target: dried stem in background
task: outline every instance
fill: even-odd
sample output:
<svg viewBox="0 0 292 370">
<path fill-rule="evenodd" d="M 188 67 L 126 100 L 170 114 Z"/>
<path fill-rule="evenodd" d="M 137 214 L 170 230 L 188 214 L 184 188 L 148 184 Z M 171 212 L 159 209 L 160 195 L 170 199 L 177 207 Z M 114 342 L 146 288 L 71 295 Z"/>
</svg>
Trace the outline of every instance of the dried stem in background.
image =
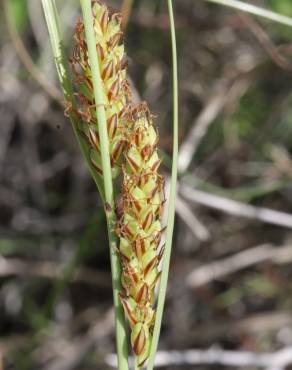
<svg viewBox="0 0 292 370">
<path fill-rule="evenodd" d="M 123 0 L 123 3 L 121 7 L 121 11 L 123 19 L 123 28 L 126 29 L 130 18 L 134 1 L 135 0 Z"/>
</svg>

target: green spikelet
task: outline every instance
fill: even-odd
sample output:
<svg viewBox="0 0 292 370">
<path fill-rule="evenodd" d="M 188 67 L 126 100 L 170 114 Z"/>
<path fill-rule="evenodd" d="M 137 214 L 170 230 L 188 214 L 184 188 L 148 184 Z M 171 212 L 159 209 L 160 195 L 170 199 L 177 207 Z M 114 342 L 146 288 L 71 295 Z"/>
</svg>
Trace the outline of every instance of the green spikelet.
<svg viewBox="0 0 292 370">
<path fill-rule="evenodd" d="M 160 275 L 158 267 L 163 251 L 160 247 L 161 233 L 162 228 L 161 221 L 162 210 L 164 201 L 164 179 L 157 173 L 160 163 L 156 147 L 158 140 L 158 136 L 153 126 L 153 119 L 145 102 L 129 108 L 127 118 L 128 123 L 127 140 L 125 151 L 126 164 L 123 171 L 124 175 L 122 197 L 122 213 L 118 225 L 118 233 L 120 237 L 119 251 L 122 263 L 122 283 L 124 290 L 120 295 L 131 329 L 131 344 L 136 357 L 137 366 L 141 367 L 149 355 L 152 333 L 155 318 L 154 301 L 154 290 Z"/>
<path fill-rule="evenodd" d="M 107 7 L 96 0 L 92 0 L 92 9 L 94 21 L 94 28 L 103 88 L 105 107 L 107 122 L 110 147 L 110 155 L 113 178 L 117 176 L 121 167 L 122 154 L 125 142 L 124 137 L 124 129 L 121 124 L 123 116 L 130 97 L 128 85 L 126 78 L 126 66 L 124 50 L 124 46 L 121 42 L 122 35 L 121 26 L 121 15 L 117 13 L 110 13 Z M 100 150 L 96 112 L 94 100 L 93 88 L 91 70 L 88 58 L 88 52 L 84 32 L 84 24 L 80 19 L 76 25 L 75 38 L 76 43 L 74 52 L 71 62 L 75 84 L 78 89 L 76 94 L 78 102 L 78 108 L 76 113 L 80 119 L 79 129 L 91 149 L 90 153 L 92 163 L 98 173 L 102 175 Z"/>
</svg>

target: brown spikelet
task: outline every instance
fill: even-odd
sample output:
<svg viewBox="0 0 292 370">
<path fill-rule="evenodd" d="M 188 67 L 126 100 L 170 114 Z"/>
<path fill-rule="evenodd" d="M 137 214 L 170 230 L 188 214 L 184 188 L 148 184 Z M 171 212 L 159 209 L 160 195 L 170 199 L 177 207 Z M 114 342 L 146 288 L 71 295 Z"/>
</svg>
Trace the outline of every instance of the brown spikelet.
<svg viewBox="0 0 292 370">
<path fill-rule="evenodd" d="M 111 165 L 113 170 L 113 176 L 116 177 L 122 164 L 122 155 L 124 143 L 124 128 L 122 124 L 118 124 L 117 119 L 121 119 L 126 111 L 130 96 L 126 79 L 126 69 L 124 47 L 121 43 L 122 36 L 120 15 L 109 12 L 108 8 L 96 0 L 92 0 L 92 11 L 94 18 L 94 28 L 97 52 L 99 57 L 101 74 L 104 90 L 105 111 L 107 119 L 108 131 L 110 146 Z M 79 128 L 88 139 L 92 150 L 98 152 L 93 163 L 94 168 L 98 168 L 98 173 L 102 175 L 101 165 L 97 160 L 100 156 L 100 149 L 98 132 L 98 125 L 94 100 L 93 88 L 91 71 L 88 56 L 88 51 L 84 33 L 84 25 L 82 20 L 78 20 L 75 31 L 75 47 L 71 61 L 72 70 L 77 90 L 76 93 L 78 104 L 78 108 L 76 112 L 80 119 Z"/>
</svg>

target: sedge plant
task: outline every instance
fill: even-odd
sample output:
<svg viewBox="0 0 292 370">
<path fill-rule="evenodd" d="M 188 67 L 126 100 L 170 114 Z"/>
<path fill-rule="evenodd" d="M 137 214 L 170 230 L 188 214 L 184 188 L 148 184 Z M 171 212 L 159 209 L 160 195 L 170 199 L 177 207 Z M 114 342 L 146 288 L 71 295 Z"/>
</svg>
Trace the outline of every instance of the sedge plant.
<svg viewBox="0 0 292 370">
<path fill-rule="evenodd" d="M 78 21 L 74 37 L 75 47 L 70 60 L 65 54 L 62 42 L 62 33 L 55 0 L 42 0 L 45 15 L 59 78 L 66 103 L 66 111 L 71 121 L 74 132 L 86 162 L 103 200 L 107 223 L 113 287 L 118 365 L 119 370 L 129 370 L 127 342 L 131 343 L 135 359 L 135 369 L 139 369 L 147 363 L 147 370 L 153 370 L 159 338 L 166 292 L 173 231 L 177 172 L 178 130 L 177 62 L 174 20 L 171 0 L 167 0 L 170 23 L 173 64 L 173 156 L 170 194 L 166 196 L 169 204 L 165 246 L 159 245 L 164 226 L 161 221 L 163 206 L 165 202 L 164 181 L 159 171 L 160 159 L 157 152 L 158 135 L 147 103 L 132 104 L 131 93 L 126 76 L 126 61 L 124 47 L 122 40 L 122 24 L 127 24 L 127 19 L 123 20 L 120 14 L 112 12 L 99 0 L 80 0 L 83 19 Z M 205 0 L 226 6 L 290 26 L 292 22 L 290 18 L 239 0 Z M 123 4 L 124 13 L 129 15 L 133 0 L 125 0 Z M 157 296 L 154 290 L 159 281 L 160 283 Z M 127 335 L 127 321 L 130 328 L 129 339 Z M 71 66 L 73 78 L 69 72 Z"/>
<path fill-rule="evenodd" d="M 66 113 L 69 117 L 83 154 L 103 200 L 106 217 L 110 252 L 114 302 L 118 366 L 120 370 L 128 370 L 127 327 L 125 317 L 130 327 L 130 341 L 135 359 L 135 368 L 141 368 L 150 357 L 148 369 L 153 368 L 153 362 L 158 342 L 168 274 L 174 215 L 174 208 L 176 188 L 177 128 L 177 95 L 176 56 L 174 47 L 174 143 L 172 185 L 169 200 L 166 246 L 159 245 L 164 227 L 161 222 L 163 206 L 165 201 L 163 177 L 158 173 L 161 160 L 157 153 L 158 135 L 153 123 L 153 117 L 146 103 L 133 104 L 126 76 L 126 62 L 122 40 L 122 20 L 119 13 L 114 13 L 98 0 L 80 0 L 83 19 L 78 21 L 75 34 L 75 47 L 70 61 L 73 77 L 72 81 L 69 72 L 69 59 L 65 57 L 57 8 L 54 0 L 42 0 L 58 74 L 65 99 Z M 172 45 L 175 44 L 172 4 L 169 0 L 168 5 L 171 17 Z M 157 302 L 155 288 L 161 276 L 161 284 Z M 162 259 L 162 272 L 159 267 Z"/>
</svg>

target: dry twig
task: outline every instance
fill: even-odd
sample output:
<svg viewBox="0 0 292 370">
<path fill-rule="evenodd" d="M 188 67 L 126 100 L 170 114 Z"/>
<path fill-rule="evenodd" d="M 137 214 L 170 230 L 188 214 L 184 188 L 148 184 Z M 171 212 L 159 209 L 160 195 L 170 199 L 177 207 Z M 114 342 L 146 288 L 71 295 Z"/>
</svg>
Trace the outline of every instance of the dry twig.
<svg viewBox="0 0 292 370">
<path fill-rule="evenodd" d="M 289 245 L 281 247 L 275 247 L 270 244 L 265 244 L 241 252 L 229 257 L 198 267 L 187 276 L 187 285 L 193 288 L 196 288 L 205 284 L 209 283 L 214 280 L 219 279 L 233 273 L 245 268 L 262 262 L 269 261 L 280 264 L 292 262 L 292 246 Z"/>
<path fill-rule="evenodd" d="M 112 309 L 110 309 L 99 322 L 95 324 L 86 336 L 79 338 L 71 344 L 66 352 L 61 354 L 61 358 L 57 359 L 46 367 L 45 370 L 73 370 L 79 367 L 83 360 L 87 355 L 94 347 L 96 343 L 101 341 L 110 334 L 113 329 L 114 318 Z"/>
<path fill-rule="evenodd" d="M 31 75 L 48 94 L 51 98 L 55 100 L 61 104 L 62 98 L 60 93 L 58 89 L 53 85 L 48 82 L 46 78 L 41 72 L 35 64 L 27 50 L 18 34 L 18 33 L 9 13 L 9 9 L 8 0 L 4 0 L 4 14 L 7 27 L 12 43 L 20 59 L 24 65 Z"/>
<path fill-rule="evenodd" d="M 233 351 L 223 350 L 219 348 L 211 348 L 207 350 L 194 350 L 196 349 L 181 351 L 162 351 L 157 353 L 155 364 L 158 367 L 178 366 L 195 365 L 212 364 L 230 366 L 241 367 L 254 366 L 271 369 L 284 370 L 288 365 L 292 363 L 292 347 L 288 347 L 273 353 L 260 353 L 244 351 Z M 112 367 L 116 366 L 116 355 L 108 355 L 106 358 L 106 363 Z"/>
<path fill-rule="evenodd" d="M 50 262 L 46 262 L 26 261 L 20 259 L 14 258 L 4 258 L 2 255 L 0 258 L 0 277 L 5 277 L 11 275 L 19 276 L 24 277 L 30 277 L 35 276 L 48 279 L 56 279 L 62 276 L 63 266 L 55 263 Z M 110 274 L 97 271 L 87 268 L 80 268 L 76 269 L 72 277 L 72 282 L 81 282 L 107 288 L 111 287 L 111 283 Z"/>
<path fill-rule="evenodd" d="M 292 217 L 290 214 L 261 207 L 257 207 L 247 204 L 226 198 L 213 194 L 195 189 L 187 185 L 181 185 L 179 189 L 180 193 L 184 198 L 199 204 L 215 209 L 219 210 L 225 213 L 245 218 L 252 219 L 271 224 L 283 227 L 292 228 Z"/>
<path fill-rule="evenodd" d="M 201 241 L 206 241 L 210 238 L 210 234 L 208 230 L 201 222 L 196 216 L 187 203 L 179 196 L 177 196 L 176 201 L 176 212 L 188 227 L 195 237 Z"/>
<path fill-rule="evenodd" d="M 121 8 L 121 12 L 123 16 L 123 28 L 126 29 L 128 22 L 130 18 L 131 13 L 133 5 L 133 0 L 123 0 L 122 6 Z"/>
<path fill-rule="evenodd" d="M 223 84 L 219 90 L 216 90 L 214 94 L 210 98 L 201 112 L 194 122 L 193 127 L 190 132 L 187 136 L 186 140 L 181 144 L 178 157 L 178 167 L 180 172 L 186 171 L 190 164 L 194 155 L 195 154 L 202 139 L 205 136 L 210 125 L 215 119 L 223 108 L 227 101 L 227 93 L 230 88 L 230 84 Z"/>
<path fill-rule="evenodd" d="M 238 12 L 239 17 L 240 17 L 247 27 L 247 29 L 251 31 L 254 36 L 262 46 L 273 62 L 281 68 L 286 69 L 284 70 L 292 71 L 292 64 L 288 61 L 286 57 L 281 54 L 278 48 L 274 45 L 269 36 L 255 20 L 251 17 L 243 12 L 242 13 Z"/>
</svg>

